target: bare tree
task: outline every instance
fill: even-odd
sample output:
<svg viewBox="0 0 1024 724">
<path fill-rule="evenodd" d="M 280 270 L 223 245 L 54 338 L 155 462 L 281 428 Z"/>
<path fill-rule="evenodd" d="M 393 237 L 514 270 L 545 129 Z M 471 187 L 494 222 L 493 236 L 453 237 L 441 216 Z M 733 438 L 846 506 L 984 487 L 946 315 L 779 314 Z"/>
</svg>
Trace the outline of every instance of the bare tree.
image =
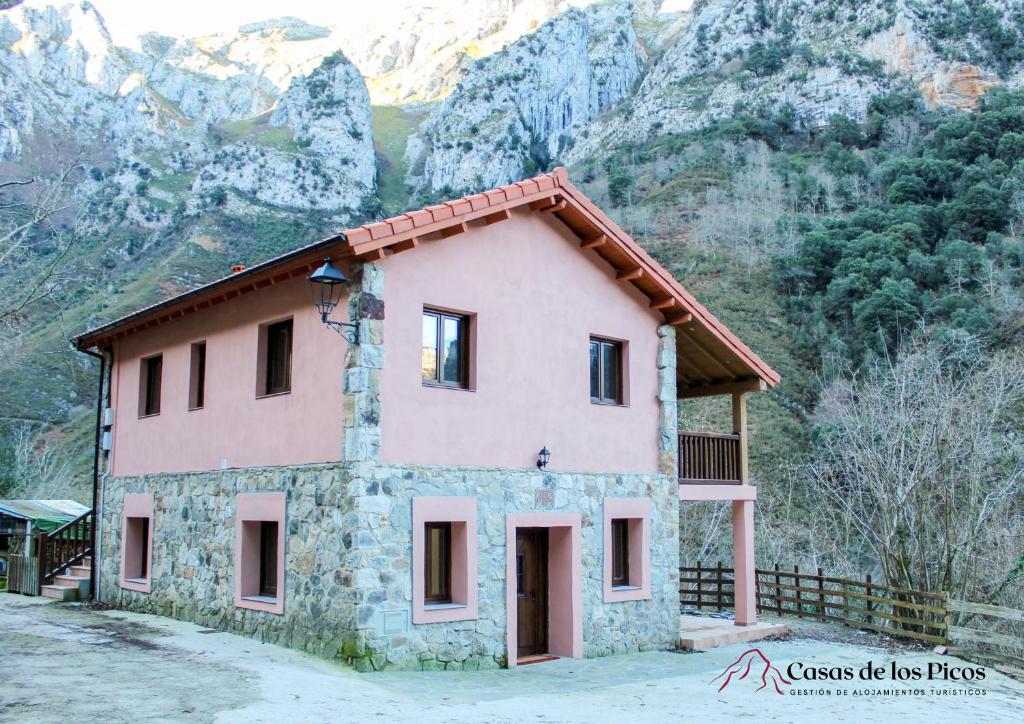
<svg viewBox="0 0 1024 724">
<path fill-rule="evenodd" d="M 874 551 L 889 584 L 921 590 L 946 591 L 958 598 L 986 599 L 1020 558 L 1024 533 L 1024 507 L 1021 503 L 1024 477 L 1024 442 L 1020 438 L 1019 413 L 1024 400 L 1024 363 L 1018 351 L 990 354 L 973 337 L 921 341 L 894 359 L 869 366 L 860 379 L 850 374 L 825 386 L 815 416 L 818 447 L 806 470 L 813 489 L 820 493 L 835 528 L 852 527 Z"/>
<path fill-rule="evenodd" d="M 24 274 L 19 275 L 19 284 L 0 297 L 0 328 L 6 328 L 8 332 L 17 327 L 25 311 L 29 306 L 52 293 L 51 283 L 58 268 L 65 260 L 75 241 L 74 224 L 69 231 L 55 221 L 70 212 L 74 205 L 72 198 L 73 175 L 81 167 L 77 164 L 70 164 L 53 178 L 37 177 L 0 181 L 0 268 L 17 266 Z M 42 247 L 52 245 L 54 249 L 42 263 L 32 263 L 31 255 Z"/>
</svg>

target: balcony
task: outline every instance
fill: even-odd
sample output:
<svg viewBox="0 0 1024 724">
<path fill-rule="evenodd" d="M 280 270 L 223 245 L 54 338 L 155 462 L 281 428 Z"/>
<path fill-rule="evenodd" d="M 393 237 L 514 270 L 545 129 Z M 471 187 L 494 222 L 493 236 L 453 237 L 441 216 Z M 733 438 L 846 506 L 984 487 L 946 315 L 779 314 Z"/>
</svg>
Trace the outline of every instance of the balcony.
<svg viewBox="0 0 1024 724">
<path fill-rule="evenodd" d="M 742 480 L 741 439 L 740 434 L 727 434 L 688 432 L 681 432 L 679 436 L 679 484 L 712 484 L 716 485 L 727 484 L 741 485 Z"/>
</svg>

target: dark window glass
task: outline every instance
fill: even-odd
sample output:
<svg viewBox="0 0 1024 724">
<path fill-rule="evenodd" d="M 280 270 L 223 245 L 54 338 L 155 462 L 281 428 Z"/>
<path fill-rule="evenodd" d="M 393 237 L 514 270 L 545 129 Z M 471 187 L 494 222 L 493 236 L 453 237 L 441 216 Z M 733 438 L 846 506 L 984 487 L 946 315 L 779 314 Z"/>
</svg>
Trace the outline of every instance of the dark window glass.
<svg viewBox="0 0 1024 724">
<path fill-rule="evenodd" d="M 277 578 L 278 526 L 277 521 L 261 521 L 260 526 L 260 563 L 259 596 L 277 597 Z"/>
<path fill-rule="evenodd" d="M 629 586 L 629 550 L 628 519 L 612 519 L 612 586 Z"/>
<path fill-rule="evenodd" d="M 140 555 L 140 573 L 139 578 L 148 578 L 148 573 L 149 537 L 149 518 L 140 518 L 140 544 L 141 548 Z"/>
<path fill-rule="evenodd" d="M 205 378 L 206 356 L 206 342 L 192 344 L 189 409 L 197 409 L 205 406 Z"/>
<path fill-rule="evenodd" d="M 600 363 L 601 345 L 599 341 L 591 340 L 590 345 L 590 395 L 592 399 L 596 399 L 600 397 L 601 382 L 600 379 Z"/>
<path fill-rule="evenodd" d="M 451 603 L 451 593 L 450 589 L 451 575 L 451 523 L 426 523 L 425 528 L 425 578 L 424 598 L 426 603 Z"/>
<path fill-rule="evenodd" d="M 468 365 L 467 361 L 468 341 L 468 317 L 453 315 L 428 310 L 424 312 L 422 328 L 423 334 L 421 360 L 422 379 L 426 383 L 454 387 L 468 387 Z"/>
<path fill-rule="evenodd" d="M 293 326 L 291 319 L 268 325 L 266 331 L 266 377 L 265 394 L 269 395 L 290 391 L 291 385 L 292 343 L 292 334 Z"/>
<path fill-rule="evenodd" d="M 607 340 L 591 339 L 590 344 L 590 394 L 592 402 L 619 404 L 623 402 L 622 389 L 622 343 Z"/>
<path fill-rule="evenodd" d="M 145 416 L 159 414 L 161 400 L 162 366 L 162 354 L 143 361 L 143 368 L 144 382 L 142 386 L 143 396 L 143 402 L 141 414 Z"/>
</svg>

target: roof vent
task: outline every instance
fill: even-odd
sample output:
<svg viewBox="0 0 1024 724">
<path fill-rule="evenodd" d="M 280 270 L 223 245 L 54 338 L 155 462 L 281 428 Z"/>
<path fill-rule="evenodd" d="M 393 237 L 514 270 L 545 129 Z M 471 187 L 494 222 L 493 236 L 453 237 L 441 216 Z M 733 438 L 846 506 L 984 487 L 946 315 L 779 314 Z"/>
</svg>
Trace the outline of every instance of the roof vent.
<svg viewBox="0 0 1024 724">
<path fill-rule="evenodd" d="M 231 274 L 237 274 L 241 272 L 245 271 L 246 267 L 244 264 L 234 264 L 231 268 Z"/>
</svg>

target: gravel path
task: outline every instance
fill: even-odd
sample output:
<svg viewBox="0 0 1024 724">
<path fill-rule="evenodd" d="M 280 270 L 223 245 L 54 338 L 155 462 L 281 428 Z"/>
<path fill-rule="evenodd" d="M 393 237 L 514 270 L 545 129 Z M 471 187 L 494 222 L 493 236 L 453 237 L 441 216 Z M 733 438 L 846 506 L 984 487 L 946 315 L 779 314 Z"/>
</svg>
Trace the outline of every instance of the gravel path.
<svg viewBox="0 0 1024 724">
<path fill-rule="evenodd" d="M 375 721 L 454 722 L 659 722 L 689 720 L 814 721 L 986 722 L 1019 721 L 1024 705 L 1024 685 L 990 670 L 980 684 L 961 685 L 881 681 L 868 686 L 888 693 L 853 695 L 864 683 L 793 682 L 782 697 L 770 690 L 756 691 L 755 677 L 734 681 L 721 693 L 711 681 L 747 649 L 743 644 L 696 654 L 650 653 L 580 661 L 564 660 L 510 671 L 356 674 L 347 668 L 286 649 L 168 619 L 118 611 L 100 611 L 43 602 L 11 594 L 0 594 L 0 721 L 207 722 L 360 722 Z M 807 666 L 851 666 L 858 669 L 865 664 L 927 667 L 928 663 L 969 664 L 918 650 L 893 651 L 841 641 L 820 641 L 804 630 L 797 637 L 761 643 L 760 649 L 782 673 L 796 660 Z M 940 687 L 953 693 L 938 696 Z"/>
</svg>

